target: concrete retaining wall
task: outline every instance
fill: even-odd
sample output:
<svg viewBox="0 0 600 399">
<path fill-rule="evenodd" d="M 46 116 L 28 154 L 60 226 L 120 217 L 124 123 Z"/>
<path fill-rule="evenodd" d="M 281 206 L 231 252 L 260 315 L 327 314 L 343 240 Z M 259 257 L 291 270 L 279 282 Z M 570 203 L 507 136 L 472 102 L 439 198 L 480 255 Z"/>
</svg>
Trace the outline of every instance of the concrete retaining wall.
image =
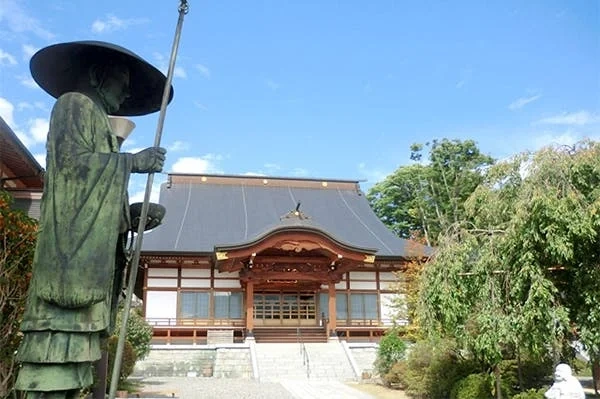
<svg viewBox="0 0 600 399">
<path fill-rule="evenodd" d="M 231 345 L 207 345 L 179 346 L 155 345 L 146 359 L 137 362 L 132 377 L 209 377 L 234 378 L 252 378 L 252 368 L 249 345 L 241 344 Z"/>
</svg>

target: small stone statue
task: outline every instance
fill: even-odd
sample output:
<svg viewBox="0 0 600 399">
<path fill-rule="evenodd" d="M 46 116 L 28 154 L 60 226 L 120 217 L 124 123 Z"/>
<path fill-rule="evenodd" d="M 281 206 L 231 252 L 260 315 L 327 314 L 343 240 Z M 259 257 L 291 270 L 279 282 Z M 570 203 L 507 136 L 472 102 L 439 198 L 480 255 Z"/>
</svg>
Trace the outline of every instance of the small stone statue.
<svg viewBox="0 0 600 399">
<path fill-rule="evenodd" d="M 46 47 L 33 56 L 31 62 L 32 75 L 40 86 L 57 99 L 52 111 L 47 144 L 47 164 L 42 201 L 39 233 L 33 264 L 33 274 L 22 324 L 23 340 L 16 355 L 21 365 L 15 389 L 27 391 L 27 398 L 77 398 L 80 390 L 93 384 L 93 365 L 101 356 L 101 340 L 112 332 L 118 299 L 121 289 L 124 260 L 122 240 L 131 226 L 127 189 L 130 174 L 162 171 L 166 150 L 154 146 L 135 154 L 119 152 L 119 142 L 112 129 L 107 115 L 133 116 L 159 111 L 166 78 L 161 72 L 133 53 L 116 45 L 100 42 L 71 42 Z"/>
<path fill-rule="evenodd" d="M 554 377 L 554 383 L 544 395 L 547 399 L 585 399 L 585 393 L 578 379 L 572 375 L 572 371 L 569 365 L 562 363 L 556 366 Z"/>
</svg>

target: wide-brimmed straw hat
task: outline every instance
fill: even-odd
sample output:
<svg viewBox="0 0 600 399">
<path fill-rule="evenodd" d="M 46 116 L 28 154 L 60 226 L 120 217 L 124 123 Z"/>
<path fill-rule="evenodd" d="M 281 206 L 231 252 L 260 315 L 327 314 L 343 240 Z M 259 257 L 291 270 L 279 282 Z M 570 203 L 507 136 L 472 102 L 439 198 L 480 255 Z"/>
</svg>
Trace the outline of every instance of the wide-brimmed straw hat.
<svg viewBox="0 0 600 399">
<path fill-rule="evenodd" d="M 104 65 L 123 64 L 129 68 L 130 80 L 130 96 L 113 115 L 124 116 L 135 116 L 148 114 L 158 111 L 161 105 L 166 79 L 165 75 L 156 68 L 134 53 L 118 45 L 99 41 L 78 41 L 51 45 L 40 50 L 31 57 L 30 67 L 33 78 L 45 91 L 56 98 L 65 93 L 76 90 L 83 74 L 88 74 L 90 65 Z M 169 103 L 173 97 L 173 86 L 170 90 Z"/>
</svg>

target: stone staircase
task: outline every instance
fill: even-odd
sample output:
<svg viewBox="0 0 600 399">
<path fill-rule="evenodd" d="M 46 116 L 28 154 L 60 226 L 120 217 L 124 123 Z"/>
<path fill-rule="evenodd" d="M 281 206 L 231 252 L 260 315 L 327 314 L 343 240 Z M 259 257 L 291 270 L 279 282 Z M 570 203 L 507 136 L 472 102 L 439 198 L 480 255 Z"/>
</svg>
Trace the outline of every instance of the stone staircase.
<svg viewBox="0 0 600 399">
<path fill-rule="evenodd" d="M 304 343 L 308 355 L 309 371 L 303 361 L 299 343 L 256 343 L 255 348 L 259 375 L 261 381 L 307 380 L 355 380 L 356 377 L 342 345 L 338 341 L 327 343 Z"/>
<path fill-rule="evenodd" d="M 306 367 L 303 363 L 300 351 L 300 345 L 296 343 L 256 343 L 255 346 L 256 359 L 258 367 L 258 371 L 261 381 L 279 381 L 285 379 L 307 379 L 307 374 Z"/>
<path fill-rule="evenodd" d="M 356 376 L 346 353 L 341 343 L 337 341 L 333 341 L 328 343 L 306 343 L 306 349 L 310 358 L 311 372 L 309 377 L 312 379 L 343 380 L 341 381 L 356 380 Z"/>
<path fill-rule="evenodd" d="M 308 367 L 304 360 L 299 343 L 261 343 L 185 346 L 154 346 L 148 357 L 142 361 L 137 362 L 133 376 L 135 378 L 166 377 L 255 378 L 254 366 L 260 380 L 270 382 L 293 381 L 344 381 L 355 380 L 372 365 L 373 348 L 356 348 L 352 351 L 345 342 L 332 341 L 328 343 L 311 342 L 303 344 L 308 357 Z M 353 351 L 358 355 L 356 360 Z"/>
</svg>

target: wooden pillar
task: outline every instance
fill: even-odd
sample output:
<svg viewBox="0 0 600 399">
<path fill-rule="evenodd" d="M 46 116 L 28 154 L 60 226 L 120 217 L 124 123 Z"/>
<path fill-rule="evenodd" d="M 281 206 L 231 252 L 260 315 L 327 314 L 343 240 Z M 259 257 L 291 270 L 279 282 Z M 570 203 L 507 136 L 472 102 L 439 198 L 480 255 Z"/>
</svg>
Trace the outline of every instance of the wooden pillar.
<svg viewBox="0 0 600 399">
<path fill-rule="evenodd" d="M 144 273 L 143 280 L 144 278 L 143 286 L 142 311 L 142 315 L 145 319 L 146 315 L 147 307 L 147 298 L 148 278 L 148 267 L 145 263 L 144 268 Z"/>
<path fill-rule="evenodd" d="M 328 287 L 328 292 L 329 324 L 329 328 L 328 326 L 330 336 L 336 336 L 336 323 L 337 325 L 336 316 L 336 298 L 335 283 L 330 281 Z"/>
<path fill-rule="evenodd" d="M 108 354 L 107 350 L 102 350 L 101 355 L 101 359 L 95 363 L 96 375 L 96 379 L 95 384 L 93 388 L 93 399 L 104 399 L 106 394 L 107 388 L 107 373 L 113 371 L 108 369 Z M 106 344 L 106 339 L 104 339 L 104 344 Z"/>
<path fill-rule="evenodd" d="M 246 304 L 246 325 L 247 335 L 252 336 L 253 334 L 253 300 L 254 296 L 253 281 L 249 279 L 246 284 L 246 298 L 245 302 Z"/>
</svg>

